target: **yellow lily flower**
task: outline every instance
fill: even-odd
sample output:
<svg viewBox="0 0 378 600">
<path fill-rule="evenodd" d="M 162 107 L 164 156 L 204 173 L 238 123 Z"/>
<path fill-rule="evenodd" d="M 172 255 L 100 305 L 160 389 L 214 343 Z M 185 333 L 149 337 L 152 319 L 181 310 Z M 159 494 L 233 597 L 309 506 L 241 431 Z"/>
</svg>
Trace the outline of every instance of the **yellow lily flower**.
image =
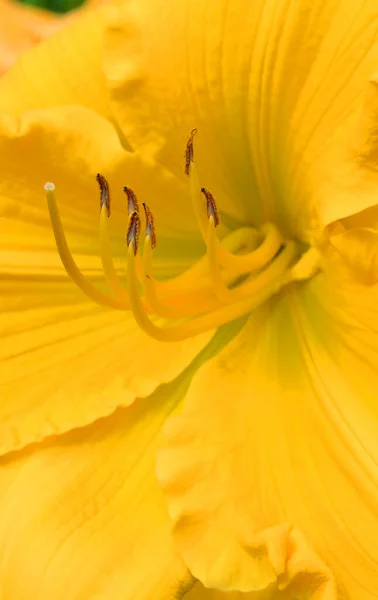
<svg viewBox="0 0 378 600">
<path fill-rule="evenodd" d="M 378 9 L 375 0 L 181 0 L 140 0 L 104 6 L 83 16 L 23 57 L 0 81 L 1 216 L 0 267 L 1 316 L 0 495 L 0 591 L 7 600 L 43 599 L 68 600 L 183 597 L 190 599 L 313 600 L 371 600 L 378 589 L 377 517 L 378 461 L 376 391 L 378 387 L 377 122 Z"/>
</svg>

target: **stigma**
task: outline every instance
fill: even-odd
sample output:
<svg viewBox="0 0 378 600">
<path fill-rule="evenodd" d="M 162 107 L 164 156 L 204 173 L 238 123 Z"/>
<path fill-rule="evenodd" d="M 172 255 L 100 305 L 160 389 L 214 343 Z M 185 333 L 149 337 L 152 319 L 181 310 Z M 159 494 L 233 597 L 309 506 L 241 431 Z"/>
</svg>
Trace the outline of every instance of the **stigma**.
<svg viewBox="0 0 378 600">
<path fill-rule="evenodd" d="M 285 289 L 292 282 L 313 276 L 319 267 L 318 255 L 312 249 L 309 256 L 300 253 L 298 244 L 293 240 L 283 238 L 278 229 L 273 223 L 266 223 L 259 229 L 248 226 L 238 228 L 220 239 L 216 231 L 221 222 L 220 211 L 213 193 L 199 183 L 194 161 L 194 137 L 198 131 L 193 128 L 188 137 L 185 150 L 185 173 L 189 180 L 190 195 L 197 222 L 206 246 L 206 254 L 188 269 L 173 279 L 161 281 L 154 276 L 153 262 L 153 252 L 157 244 L 157 234 L 154 216 L 148 205 L 143 201 L 144 216 L 142 220 L 136 192 L 127 186 L 123 188 L 127 201 L 128 224 L 125 237 L 125 252 L 127 256 L 126 286 L 122 281 L 114 265 L 109 241 L 108 222 L 111 212 L 109 184 L 103 175 L 97 174 L 96 179 L 100 189 L 100 252 L 104 276 L 110 292 L 105 293 L 96 288 L 80 271 L 68 247 L 55 196 L 55 185 L 47 182 L 45 188 L 50 218 L 58 251 L 66 272 L 83 293 L 100 306 L 125 311 L 131 311 L 138 325 L 151 337 L 164 342 L 180 341 L 213 329 L 251 312 Z M 157 326 L 155 317 L 161 317 L 169 321 L 165 327 Z"/>
</svg>

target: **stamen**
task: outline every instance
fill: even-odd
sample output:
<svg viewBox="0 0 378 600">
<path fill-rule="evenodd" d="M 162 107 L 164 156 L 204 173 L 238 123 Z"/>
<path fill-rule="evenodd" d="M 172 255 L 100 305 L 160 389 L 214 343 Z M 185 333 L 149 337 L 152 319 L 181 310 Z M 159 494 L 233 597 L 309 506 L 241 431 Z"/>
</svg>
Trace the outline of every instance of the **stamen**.
<svg viewBox="0 0 378 600">
<path fill-rule="evenodd" d="M 57 248 L 63 265 L 68 275 L 84 293 L 88 297 L 96 303 L 102 306 L 123 310 L 125 309 L 124 303 L 105 294 L 93 286 L 91 282 L 87 280 L 81 272 L 73 258 L 67 243 L 55 197 L 55 187 L 53 183 L 45 183 L 45 187 L 49 213 Z"/>
<path fill-rule="evenodd" d="M 158 296 L 156 288 L 156 282 L 152 275 L 152 238 L 147 234 L 143 249 L 143 268 L 142 283 L 145 301 L 151 310 L 155 315 L 170 319 L 182 318 L 190 316 L 197 313 L 193 310 L 193 305 L 189 305 L 185 302 L 184 306 L 175 307 L 166 305 Z"/>
<path fill-rule="evenodd" d="M 217 298 L 222 302 L 227 304 L 237 301 L 254 294 L 277 278 L 283 275 L 294 260 L 297 255 L 297 247 L 294 242 L 288 241 L 286 245 L 275 259 L 269 262 L 264 270 L 254 277 L 249 279 L 245 283 L 234 289 L 229 289 L 223 280 L 220 266 L 217 259 L 215 229 L 214 219 L 211 215 L 209 219 L 208 250 L 209 271 Z"/>
<path fill-rule="evenodd" d="M 155 280 L 153 279 L 152 272 L 152 251 L 156 246 L 156 237 L 153 214 L 145 202 L 143 204 L 146 220 L 146 237 L 143 249 L 143 265 L 142 272 L 137 274 L 141 276 L 141 280 L 146 301 L 151 310 L 157 315 L 164 317 L 171 318 L 175 316 L 170 309 L 160 302 L 156 292 Z"/>
<path fill-rule="evenodd" d="M 96 178 L 100 186 L 101 193 L 100 228 L 100 252 L 105 278 L 114 295 L 120 299 L 123 302 L 125 310 L 128 310 L 130 306 L 127 293 L 120 281 L 113 262 L 109 239 L 108 230 L 107 219 L 110 215 L 110 203 L 109 186 L 107 181 L 102 175 L 98 174 Z"/>
<path fill-rule="evenodd" d="M 113 293 L 123 304 L 125 310 L 129 310 L 130 306 L 128 295 L 119 278 L 113 262 L 108 233 L 108 218 L 106 210 L 106 206 L 103 205 L 101 209 L 100 218 L 100 254 L 105 277 L 108 284 Z"/>
<path fill-rule="evenodd" d="M 153 250 L 156 246 L 156 236 L 154 222 L 154 218 L 152 213 L 150 209 L 147 205 L 146 203 L 143 203 L 146 219 L 146 236 L 150 238 L 151 242 L 151 247 Z"/>
<path fill-rule="evenodd" d="M 103 206 L 106 206 L 107 216 L 110 217 L 110 196 L 108 183 L 104 177 L 100 174 L 98 173 L 96 177 L 96 179 L 99 185 L 100 189 L 100 212 Z"/>
<path fill-rule="evenodd" d="M 234 255 L 227 252 L 221 242 L 217 242 L 217 253 L 219 262 L 225 269 L 230 269 L 240 274 L 248 273 L 254 270 L 260 269 L 276 255 L 283 243 L 283 239 L 281 235 L 274 224 L 269 222 L 262 225 L 261 232 L 266 235 L 260 246 L 255 250 L 249 253 L 242 255 Z"/>
<path fill-rule="evenodd" d="M 189 168 L 189 184 L 190 194 L 194 211 L 196 216 L 197 222 L 203 238 L 206 243 L 207 241 L 207 227 L 208 223 L 207 212 L 201 195 L 199 182 L 197 173 L 196 168 L 194 162 L 191 162 Z"/>
<path fill-rule="evenodd" d="M 201 258 L 192 266 L 183 273 L 168 281 L 158 281 L 159 288 L 170 293 L 187 293 L 200 291 L 209 286 L 208 269 L 208 256 L 206 255 Z M 261 233 L 254 229 L 249 227 L 244 227 L 233 231 L 224 238 L 222 242 L 227 250 L 232 253 L 236 252 L 241 248 L 245 246 L 252 249 L 256 248 L 261 240 Z M 238 278 L 238 274 L 225 271 L 225 277 L 230 283 Z"/>
<path fill-rule="evenodd" d="M 158 316 L 166 318 L 182 318 L 197 315 L 210 309 L 214 308 L 214 301 L 210 298 L 210 306 L 208 299 L 208 284 L 205 288 L 205 300 L 203 304 L 204 289 L 194 290 L 189 286 L 189 297 L 185 294 L 181 294 L 181 303 L 180 298 L 176 293 L 176 301 L 179 300 L 179 306 L 173 306 L 165 303 L 163 298 L 160 298 L 157 292 L 158 282 L 154 279 L 152 271 L 152 251 L 154 247 L 154 241 L 155 233 L 153 216 L 148 206 L 143 203 L 146 214 L 146 237 L 143 249 L 143 264 L 142 269 L 137 269 L 138 277 L 141 281 L 143 288 L 145 300 L 152 311 Z"/>
<path fill-rule="evenodd" d="M 137 198 L 133 191 L 128 187 L 124 186 L 123 190 L 125 193 L 127 197 L 128 205 L 128 213 L 129 217 L 133 212 L 135 212 L 139 213 L 139 206 Z"/>
<path fill-rule="evenodd" d="M 134 255 L 137 255 L 139 245 L 140 225 L 140 219 L 139 215 L 137 211 L 133 211 L 129 217 L 129 221 L 127 233 L 126 238 L 128 247 L 133 249 Z"/>
<path fill-rule="evenodd" d="M 276 294 L 281 288 L 294 280 L 307 278 L 316 273 L 320 265 L 319 251 L 310 248 L 293 267 L 293 263 L 298 257 L 299 245 L 292 241 L 284 241 L 276 227 L 271 223 L 264 224 L 259 232 L 247 226 L 236 230 L 220 241 L 217 236 L 216 228 L 221 222 L 216 202 L 211 192 L 199 185 L 194 160 L 194 140 L 197 130 L 193 129 L 189 134 L 185 154 L 185 171 L 189 178 L 190 192 L 198 223 L 207 246 L 207 254 L 179 276 L 167 281 L 159 281 L 154 278 L 152 270 L 153 256 L 152 252 L 156 245 L 156 236 L 154 218 L 150 208 L 143 202 L 146 221 L 146 236 L 143 247 L 143 258 L 139 251 L 139 241 L 141 226 L 138 201 L 133 191 L 125 185 L 124 190 L 127 197 L 128 223 L 126 238 L 128 248 L 127 257 L 128 295 L 119 278 L 113 262 L 108 231 L 108 219 L 110 215 L 110 199 L 109 186 L 105 178 L 98 173 L 96 178 L 100 188 L 100 232 L 101 258 L 105 277 L 115 297 L 111 297 L 99 291 L 86 279 L 77 266 L 68 248 L 54 194 L 55 186 L 49 182 L 45 185 L 50 217 L 58 250 L 63 264 L 68 274 L 86 295 L 100 305 L 124 310 L 131 308 L 136 322 L 147 334 L 160 341 L 170 342 L 183 340 L 214 329 L 225 323 L 247 314 Z M 182 321 L 167 327 L 157 326 L 147 315 L 151 311 L 157 316 Z"/>
<path fill-rule="evenodd" d="M 132 189 L 125 185 L 123 189 L 127 197 L 127 207 L 129 219 L 128 226 L 130 228 L 132 224 L 131 223 L 130 218 L 135 211 L 139 216 L 139 203 L 135 194 Z M 139 228 L 137 238 L 138 236 L 135 252 L 137 255 L 137 262 L 136 269 L 137 267 L 138 276 L 142 277 L 142 268 L 143 270 L 141 256 L 137 253 L 138 249 L 139 236 L 140 226 L 140 219 L 139 221 Z M 129 244 L 128 237 L 126 237 L 128 246 Z"/>
<path fill-rule="evenodd" d="M 240 317 L 256 308 L 265 302 L 281 288 L 287 281 L 285 277 L 281 282 L 278 278 L 248 299 L 237 302 L 233 304 L 213 311 L 205 315 L 189 321 L 181 325 L 164 328 L 156 326 L 148 317 L 144 309 L 143 304 L 139 295 L 138 282 L 135 266 L 135 258 L 132 246 L 130 245 L 128 251 L 128 276 L 131 307 L 134 317 L 139 326 L 149 335 L 159 341 L 172 342 L 180 341 L 214 329 L 225 323 Z"/>
<path fill-rule="evenodd" d="M 292 280 L 304 280 L 312 278 L 321 268 L 323 259 L 321 254 L 317 247 L 310 247 L 302 256 L 300 259 L 290 271 L 290 276 Z"/>
<path fill-rule="evenodd" d="M 213 196 L 206 188 L 202 187 L 201 191 L 205 196 L 207 203 L 207 212 L 208 218 L 212 217 L 213 218 L 213 222 L 215 227 L 218 227 L 220 223 L 220 219 L 218 209 L 216 203 L 216 202 Z"/>
<path fill-rule="evenodd" d="M 213 219 L 211 227 L 207 227 L 205 239 L 207 245 L 212 244 L 211 255 L 211 260 L 218 260 L 221 266 L 238 274 L 248 273 L 254 270 L 258 270 L 270 261 L 278 251 L 283 241 L 276 227 L 270 223 L 263 225 L 262 231 L 266 236 L 259 248 L 247 254 L 237 256 L 231 253 L 225 248 L 224 244 L 217 239 L 214 230 L 220 223 L 219 214 L 216 202 L 212 194 L 205 188 L 201 188 L 201 191 L 204 195 L 206 199 L 208 220 Z"/>
<path fill-rule="evenodd" d="M 298 246 L 294 241 L 289 240 L 275 259 L 270 262 L 267 267 L 254 277 L 251 276 L 243 285 L 229 291 L 230 296 L 229 301 L 234 302 L 253 295 L 272 283 L 274 281 L 279 280 L 282 285 L 292 280 L 287 271 L 298 255 Z"/>
<path fill-rule="evenodd" d="M 208 227 L 207 250 L 208 261 L 209 267 L 209 271 L 216 296 L 223 303 L 229 303 L 231 300 L 231 295 L 229 290 L 222 277 L 220 265 L 218 261 L 217 244 L 217 239 L 215 229 L 216 225 L 215 224 L 214 216 L 210 214 Z"/>
<path fill-rule="evenodd" d="M 194 159 L 194 150 L 193 139 L 196 134 L 197 134 L 197 130 L 198 129 L 194 128 L 190 131 L 186 146 L 185 157 L 185 172 L 187 176 L 189 176 L 190 168 L 190 166 Z"/>
<path fill-rule="evenodd" d="M 236 256 L 227 251 L 220 240 L 215 241 L 218 260 L 224 268 L 232 270 L 240 275 L 260 268 L 275 256 L 283 242 L 283 240 L 276 227 L 272 223 L 268 223 L 264 226 L 266 237 L 260 249 L 250 254 L 241 255 Z M 208 244 L 208 220 L 211 213 L 214 217 L 214 223 L 219 224 L 219 214 L 214 197 L 206 188 L 200 188 L 197 174 L 193 158 L 193 137 L 195 136 L 190 134 L 187 146 L 187 156 L 188 154 L 188 144 L 191 149 L 191 159 L 188 166 L 190 194 L 198 225 L 205 243 Z M 201 190 L 206 198 L 206 211 L 202 200 Z"/>
</svg>

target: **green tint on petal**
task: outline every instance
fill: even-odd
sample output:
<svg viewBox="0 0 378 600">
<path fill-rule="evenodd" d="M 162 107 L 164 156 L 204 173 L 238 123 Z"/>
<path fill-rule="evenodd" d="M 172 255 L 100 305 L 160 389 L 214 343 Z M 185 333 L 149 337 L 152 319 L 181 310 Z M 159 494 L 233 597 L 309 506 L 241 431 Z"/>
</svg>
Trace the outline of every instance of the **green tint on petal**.
<svg viewBox="0 0 378 600">
<path fill-rule="evenodd" d="M 183 411 L 169 419 L 165 427 L 166 443 L 158 458 L 158 477 L 167 499 L 176 539 L 184 559 L 191 571 L 205 586 L 226 591 L 257 592 L 271 588 L 276 591 L 296 573 L 297 583 L 305 572 L 313 573 L 302 596 L 337 599 L 335 585 L 352 600 L 371 600 L 378 585 L 378 533 L 375 509 L 378 498 L 377 408 L 376 393 L 378 386 L 378 308 L 377 288 L 359 284 L 339 270 L 330 268 L 310 281 L 293 286 L 251 316 L 248 324 L 222 352 L 199 369 L 190 386 Z M 293 571 L 289 565 L 292 555 L 291 534 L 295 531 L 304 539 L 306 548 L 311 548 L 311 570 L 300 552 Z"/>
</svg>

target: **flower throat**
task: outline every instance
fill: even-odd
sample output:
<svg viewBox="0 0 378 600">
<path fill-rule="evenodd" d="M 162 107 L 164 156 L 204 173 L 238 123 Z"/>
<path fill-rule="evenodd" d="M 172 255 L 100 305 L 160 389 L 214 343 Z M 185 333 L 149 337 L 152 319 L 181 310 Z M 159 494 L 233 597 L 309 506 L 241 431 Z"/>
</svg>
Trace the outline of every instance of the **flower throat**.
<svg viewBox="0 0 378 600">
<path fill-rule="evenodd" d="M 124 187 L 128 205 L 127 250 L 127 287 L 123 285 L 113 263 L 108 232 L 108 219 L 111 213 L 109 187 L 105 178 L 98 173 L 97 179 L 100 189 L 100 250 L 104 275 L 111 293 L 105 294 L 99 290 L 82 274 L 72 256 L 67 243 L 55 198 L 55 185 L 47 182 L 45 186 L 50 217 L 59 254 L 66 271 L 75 284 L 92 300 L 101 306 L 126 311 L 131 310 L 138 325 L 150 336 L 160 341 L 179 341 L 202 333 L 249 313 L 265 302 L 293 280 L 308 278 L 316 272 L 318 266 L 311 249 L 299 259 L 299 245 L 292 240 L 284 240 L 273 223 L 265 223 L 259 231 L 251 227 L 241 227 L 220 240 L 215 232 L 221 220 L 214 196 L 204 187 L 200 187 L 194 161 L 194 138 L 198 130 L 194 129 L 189 133 L 185 155 L 185 172 L 189 180 L 190 194 L 198 225 L 207 247 L 207 254 L 177 277 L 166 281 L 158 281 L 153 274 L 153 251 L 156 245 L 156 233 L 153 215 L 149 207 L 143 202 L 145 229 L 144 244 L 141 252 L 140 248 L 141 220 L 140 207 L 135 193 L 129 187 Z M 164 327 L 157 326 L 155 316 L 174 322 Z M 245 246 L 249 248 L 248 253 L 240 253 Z"/>
</svg>

